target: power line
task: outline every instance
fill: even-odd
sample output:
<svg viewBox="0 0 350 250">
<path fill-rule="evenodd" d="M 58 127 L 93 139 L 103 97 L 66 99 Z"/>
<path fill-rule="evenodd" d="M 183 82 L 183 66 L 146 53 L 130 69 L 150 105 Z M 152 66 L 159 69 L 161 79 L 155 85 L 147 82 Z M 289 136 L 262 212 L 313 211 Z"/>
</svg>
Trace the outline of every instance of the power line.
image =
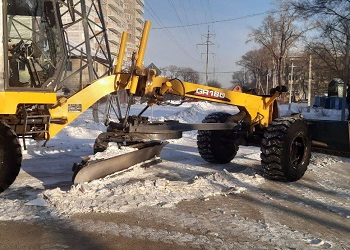
<svg viewBox="0 0 350 250">
<path fill-rule="evenodd" d="M 235 72 L 233 71 L 222 71 L 210 72 L 206 73 L 208 72 L 199 71 L 195 71 L 196 73 L 201 74 L 206 74 L 210 75 L 215 74 L 232 74 Z M 176 70 L 173 72 L 189 73 L 194 73 L 191 71 L 187 71 L 189 72 L 185 71 Z M 161 68 L 161 70 L 166 70 L 166 68 Z"/>
<path fill-rule="evenodd" d="M 206 19 L 206 24 L 209 24 L 207 13 L 205 6 L 203 3 L 203 0 L 200 0 L 201 5 L 204 11 L 205 21 Z"/>
<path fill-rule="evenodd" d="M 189 53 L 186 50 L 175 38 L 166 27 L 165 27 L 155 11 L 153 9 L 150 4 L 146 1 L 145 2 L 148 7 L 145 6 L 146 9 L 150 9 L 151 11 L 149 13 L 155 21 L 159 26 L 164 27 L 162 28 L 161 28 L 174 44 L 179 47 L 182 51 L 194 60 L 198 62 L 200 62 L 199 60 L 195 58 Z M 151 12 L 154 12 L 152 13 L 156 16 L 153 16 Z"/>
<path fill-rule="evenodd" d="M 205 1 L 207 2 L 208 9 L 210 16 L 210 20 L 211 22 L 215 20 L 214 17 L 211 5 L 210 4 L 210 0 Z M 215 80 L 216 76 L 215 74 L 216 70 L 216 65 L 217 57 L 214 57 L 213 60 L 213 67 L 214 75 L 213 77 Z M 213 25 L 215 24 L 211 25 L 211 30 L 214 32 L 212 33 L 216 33 L 215 25 Z M 217 46 L 214 46 L 214 53 L 213 51 L 214 55 L 217 50 Z M 214 35 L 214 41 L 216 41 L 216 37 Z"/>
<path fill-rule="evenodd" d="M 211 1 L 207 0 L 208 11 L 210 15 L 209 14 L 210 22 L 213 22 L 214 20 L 213 12 L 211 7 L 210 2 Z M 213 32 L 215 32 L 215 25 L 211 26 L 213 27 Z"/>
<path fill-rule="evenodd" d="M 216 35 L 214 34 L 210 34 L 209 29 L 209 25 L 208 28 L 208 33 L 205 35 L 203 36 L 207 39 L 206 40 L 205 42 L 201 44 L 196 44 L 201 46 L 205 45 L 206 47 L 206 53 L 202 53 L 205 54 L 206 54 L 206 85 L 208 82 L 208 72 L 209 56 L 209 46 L 213 46 L 214 44 L 210 39 Z"/>
<path fill-rule="evenodd" d="M 184 4 L 183 1 L 179 0 L 181 6 L 183 10 L 183 12 L 185 15 L 186 23 L 189 24 L 189 21 L 186 9 Z M 192 31 L 191 27 L 188 27 L 190 32 L 190 34 L 194 34 Z M 195 46 L 197 52 L 199 55 L 199 52 L 197 46 Z M 192 44 L 194 44 L 191 38 L 190 39 Z"/>
<path fill-rule="evenodd" d="M 191 44 L 192 45 L 194 45 L 194 43 L 188 33 L 187 30 L 186 30 L 181 18 L 180 17 L 180 16 L 172 1 L 173 0 L 168 0 L 168 1 L 174 10 L 180 22 L 183 27 L 185 33 Z"/>
<path fill-rule="evenodd" d="M 196 8 L 195 9 L 192 3 L 192 0 L 189 0 L 190 6 L 191 4 L 192 11 L 193 11 L 196 23 L 198 23 L 197 13 Z M 202 33 L 200 29 L 200 26 L 197 26 L 198 29 L 200 33 Z"/>
<path fill-rule="evenodd" d="M 257 13 L 247 15 L 239 17 L 227 19 L 212 21 L 203 22 L 190 24 L 186 25 L 168 26 L 160 27 L 156 27 L 152 29 L 169 29 L 186 27 L 190 27 L 195 26 L 212 24 L 217 23 L 227 22 L 240 20 L 258 16 L 262 15 L 279 13 L 280 12 L 284 12 L 284 10 L 279 10 L 281 11 L 269 11 Z"/>
</svg>

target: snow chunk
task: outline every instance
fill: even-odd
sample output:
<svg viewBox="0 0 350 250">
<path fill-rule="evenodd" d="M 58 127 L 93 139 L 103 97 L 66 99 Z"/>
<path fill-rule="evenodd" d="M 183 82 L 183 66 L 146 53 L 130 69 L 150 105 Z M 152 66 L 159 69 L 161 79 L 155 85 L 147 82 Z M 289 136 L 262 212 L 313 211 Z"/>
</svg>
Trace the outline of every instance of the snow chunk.
<svg viewBox="0 0 350 250">
<path fill-rule="evenodd" d="M 98 152 L 95 154 L 91 156 L 89 156 L 89 161 L 93 161 L 97 160 L 108 159 L 116 156 L 121 155 L 138 150 L 138 149 L 130 147 L 125 147 L 123 146 L 119 147 L 119 145 L 117 143 L 111 142 L 107 144 L 109 145 L 108 146 L 106 150 L 102 152 Z"/>
<path fill-rule="evenodd" d="M 25 205 L 30 206 L 37 206 L 46 207 L 47 205 L 44 199 L 40 197 L 37 198 L 26 203 L 25 204 Z"/>
</svg>

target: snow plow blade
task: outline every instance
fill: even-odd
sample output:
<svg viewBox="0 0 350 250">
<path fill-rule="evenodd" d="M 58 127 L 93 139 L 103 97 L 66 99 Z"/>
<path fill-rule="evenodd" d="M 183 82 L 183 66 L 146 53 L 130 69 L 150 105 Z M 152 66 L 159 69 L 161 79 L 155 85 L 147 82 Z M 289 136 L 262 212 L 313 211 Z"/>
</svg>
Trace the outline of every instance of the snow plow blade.
<svg viewBox="0 0 350 250">
<path fill-rule="evenodd" d="M 342 121 L 320 120 L 310 120 L 306 120 L 308 124 L 309 130 L 311 132 L 312 146 L 312 151 L 317 152 L 333 155 L 336 155 L 346 157 L 350 157 L 350 121 Z"/>
<path fill-rule="evenodd" d="M 105 177 L 109 175 L 128 168 L 134 165 L 150 160 L 156 156 L 159 156 L 162 149 L 168 142 L 155 141 L 151 141 L 140 144 L 142 145 L 138 147 L 138 150 L 120 155 L 107 159 L 91 163 L 91 164 L 82 163 L 73 165 L 73 169 L 74 173 L 73 178 L 73 183 L 76 184 L 87 182 L 97 179 Z M 147 163 L 147 167 L 148 166 L 155 164 L 160 161 L 155 160 L 151 163 Z"/>
</svg>

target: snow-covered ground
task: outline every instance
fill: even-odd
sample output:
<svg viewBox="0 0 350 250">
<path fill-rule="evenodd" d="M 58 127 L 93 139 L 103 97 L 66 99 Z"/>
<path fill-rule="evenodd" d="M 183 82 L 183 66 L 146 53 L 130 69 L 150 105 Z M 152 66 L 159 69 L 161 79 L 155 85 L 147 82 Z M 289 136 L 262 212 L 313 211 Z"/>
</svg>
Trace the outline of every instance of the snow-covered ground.
<svg viewBox="0 0 350 250">
<path fill-rule="evenodd" d="M 317 203 L 314 207 L 321 207 L 338 217 L 348 225 L 350 221 L 350 199 L 349 182 L 343 183 L 337 182 L 327 169 L 331 165 L 337 164 L 350 168 L 350 161 L 345 158 L 320 154 L 314 154 L 305 178 L 305 184 L 312 179 L 323 192 L 311 188 L 306 185 L 302 187 L 297 183 L 279 183 L 267 181 L 261 176 L 260 157 L 260 148 L 241 146 L 237 155 L 231 163 L 223 165 L 209 164 L 199 156 L 196 146 L 196 131 L 185 132 L 182 139 L 170 140 L 170 144 L 166 145 L 161 154 L 162 162 L 149 168 L 143 168 L 137 165 L 117 174 L 95 181 L 72 186 L 71 181 L 72 173 L 71 169 L 74 162 L 80 162 L 82 156 L 91 154 L 94 140 L 105 127 L 92 121 L 91 111 L 88 111 L 48 142 L 46 148 L 42 148 L 40 143 L 30 142 L 27 150 L 23 152 L 24 158 L 21 172 L 13 185 L 0 196 L 0 221 L 31 221 L 55 218 L 65 218 L 80 214 L 95 212 L 107 214 L 141 211 L 152 216 L 163 216 L 183 224 L 192 226 L 196 225 L 206 227 L 201 218 L 189 218 L 181 215 L 176 209 L 178 204 L 185 201 L 199 200 L 204 202 L 216 197 L 255 195 L 259 194 L 268 201 L 273 200 L 278 203 L 279 199 L 286 202 L 285 196 L 292 195 L 298 204 L 303 202 L 306 210 L 310 205 L 308 201 Z M 228 240 L 225 244 L 216 241 L 222 233 L 222 240 L 230 237 L 230 226 L 223 228 L 228 221 L 233 220 L 236 228 L 270 244 L 279 241 L 287 248 L 293 246 L 298 249 L 311 247 L 334 248 L 350 245 L 350 241 L 345 239 L 341 244 L 331 237 L 327 239 L 321 239 L 316 235 L 295 230 L 290 226 L 264 221 L 253 222 L 240 217 L 228 216 L 228 213 L 240 214 L 227 207 L 221 215 L 206 219 L 223 231 L 217 232 L 212 230 L 210 234 L 203 238 L 190 235 L 166 236 L 160 231 L 157 239 L 172 237 L 179 244 L 189 244 L 194 247 L 206 245 L 211 248 L 249 247 L 249 243 L 236 245 Z M 185 103 L 179 107 L 156 106 L 145 113 L 154 120 L 175 119 L 181 122 L 200 122 L 207 114 L 217 111 L 238 112 L 234 107 L 203 102 Z M 305 104 L 294 104 L 289 112 L 287 105 L 280 105 L 282 115 L 298 112 L 302 112 L 306 118 L 340 120 L 340 111 L 334 110 L 312 109 L 310 113 L 306 112 Z M 90 225 L 78 226 L 81 230 L 102 230 L 98 224 L 85 222 Z M 131 238 L 141 230 L 129 227 L 128 229 L 119 228 L 120 231 L 130 230 Z M 280 191 L 285 188 L 289 189 L 284 193 L 274 196 L 271 190 Z M 135 104 L 132 110 L 136 115 L 143 107 Z M 265 213 L 271 213 L 270 209 L 264 208 Z M 151 206 L 157 215 L 148 210 Z M 334 194 L 333 198 L 322 194 Z M 339 174 L 344 173 L 344 169 L 339 169 Z M 344 230 L 350 230 L 349 226 Z M 212 236 L 216 240 L 210 240 Z"/>
</svg>

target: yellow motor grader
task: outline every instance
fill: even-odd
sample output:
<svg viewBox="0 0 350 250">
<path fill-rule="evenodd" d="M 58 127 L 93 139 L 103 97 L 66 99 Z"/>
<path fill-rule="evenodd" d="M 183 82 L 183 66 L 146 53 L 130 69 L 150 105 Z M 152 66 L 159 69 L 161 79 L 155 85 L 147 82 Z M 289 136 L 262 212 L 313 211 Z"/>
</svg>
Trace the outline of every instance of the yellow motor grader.
<svg viewBox="0 0 350 250">
<path fill-rule="evenodd" d="M 287 90 L 283 85 L 272 90 L 270 95 L 256 95 L 223 89 L 156 76 L 156 70 L 146 68 L 142 66 L 151 23 L 146 21 L 138 51 L 134 56 L 128 71 L 122 67 L 128 34 L 124 32 L 121 39 L 119 52 L 115 67 L 107 63 L 107 75 L 98 77 L 71 96 L 60 94 L 68 78 L 64 78 L 66 65 L 77 46 L 72 46 L 66 36 L 65 30 L 70 24 L 64 24 L 62 17 L 67 14 L 72 25 L 78 21 L 77 13 L 83 15 L 71 1 L 49 0 L 40 1 L 30 0 L 23 1 L 9 0 L 3 2 L 3 46 L 0 50 L 2 55 L 1 70 L 3 77 L 0 81 L 0 193 L 8 188 L 15 180 L 20 170 L 22 159 L 22 147 L 18 138 L 22 138 L 24 148 L 26 139 L 49 140 L 100 99 L 107 95 L 116 98 L 121 91 L 127 92 L 130 100 L 124 115 L 117 101 L 118 121 L 107 121 L 107 132 L 102 132 L 95 141 L 94 152 L 103 151 L 111 141 L 121 145 L 133 147 L 135 151 L 106 160 L 95 162 L 83 162 L 74 166 L 73 183 L 80 183 L 96 179 L 151 159 L 158 156 L 167 139 L 181 138 L 183 131 L 198 130 L 197 143 L 199 153 L 204 160 L 213 163 L 228 163 L 235 157 L 240 145 L 252 145 L 261 147 L 261 162 L 264 174 L 269 179 L 285 181 L 296 181 L 303 176 L 309 163 L 312 148 L 321 149 L 327 152 L 349 153 L 349 126 L 347 122 L 342 123 L 307 121 L 299 114 L 280 118 L 276 99 Z M 152 122 L 142 114 L 148 107 L 162 103 L 166 95 L 170 95 L 238 106 L 239 112 L 235 114 L 216 112 L 208 115 L 202 123 L 186 124 L 175 121 Z M 143 111 L 136 115 L 130 115 L 133 97 L 142 97 L 148 100 Z M 96 57 L 93 61 L 85 60 L 90 64 L 102 59 Z M 92 51 L 85 51 L 84 58 L 88 58 Z M 109 48 L 107 43 L 103 48 Z M 67 10 L 62 14 L 63 9 Z"/>
</svg>

